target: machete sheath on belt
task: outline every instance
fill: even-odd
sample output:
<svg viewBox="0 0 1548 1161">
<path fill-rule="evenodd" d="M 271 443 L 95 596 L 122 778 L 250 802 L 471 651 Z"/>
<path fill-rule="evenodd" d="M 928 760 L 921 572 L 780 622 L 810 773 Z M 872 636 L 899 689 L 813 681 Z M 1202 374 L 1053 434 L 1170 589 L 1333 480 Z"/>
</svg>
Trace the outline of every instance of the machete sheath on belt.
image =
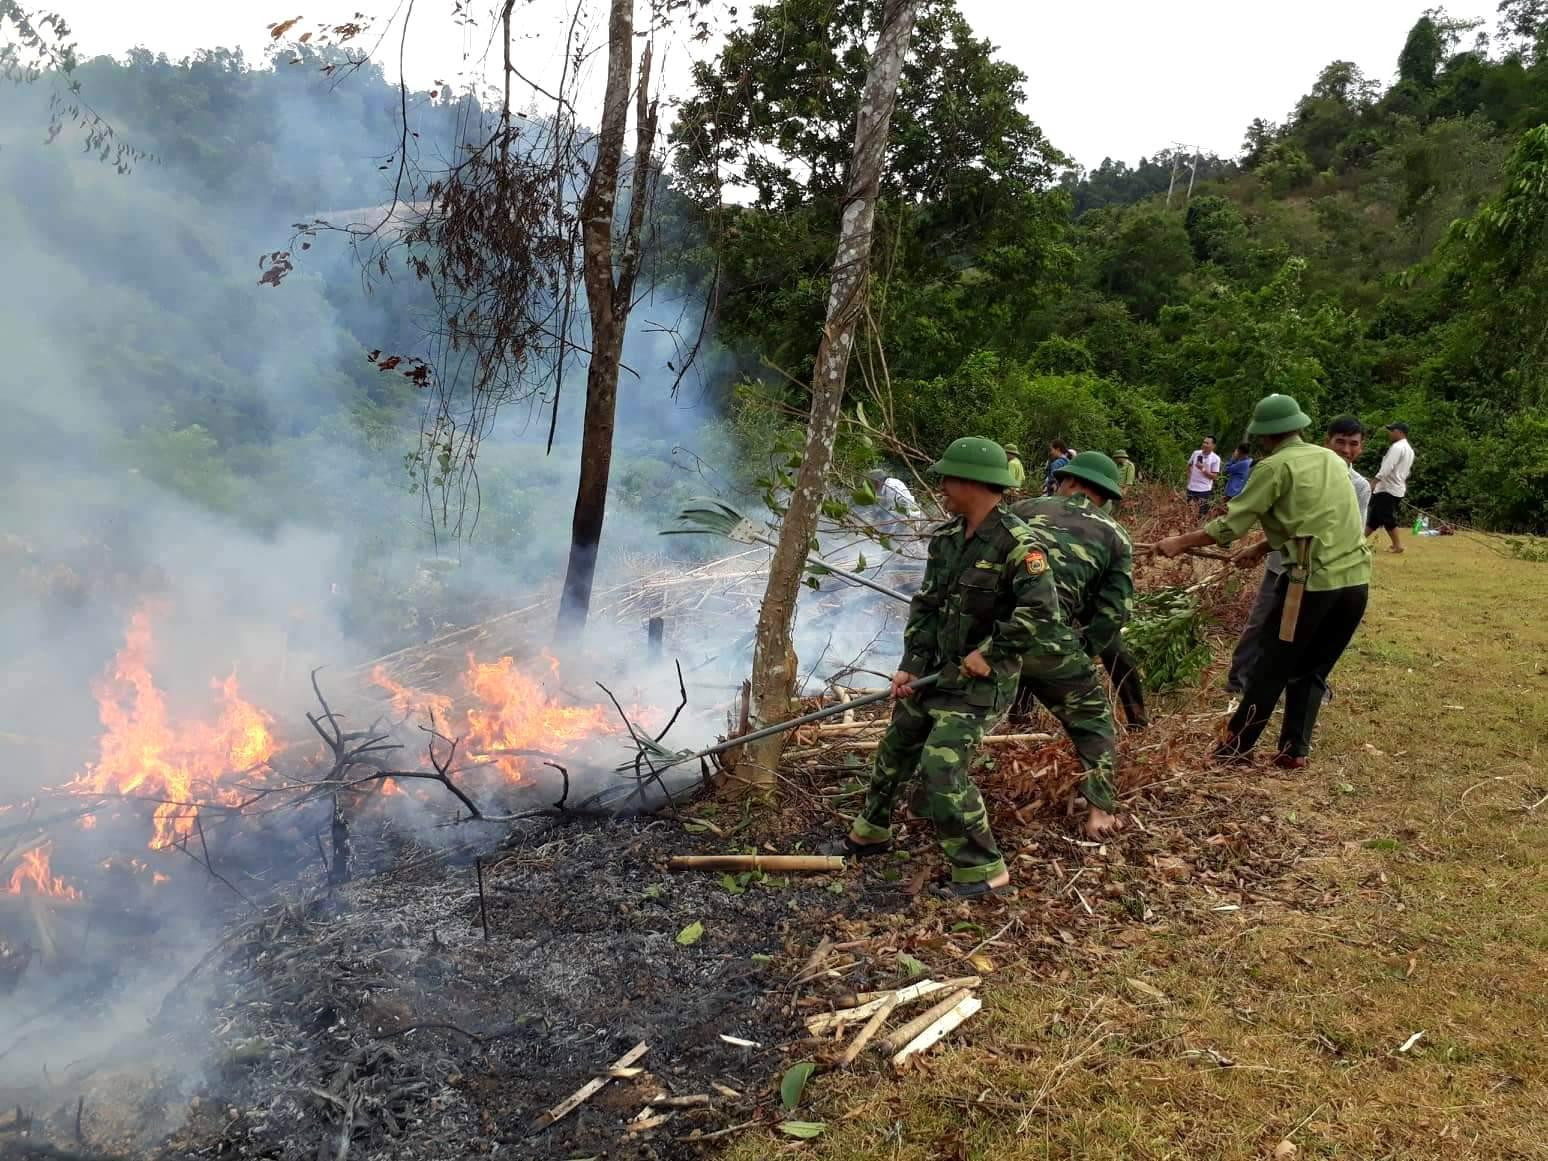
<svg viewBox="0 0 1548 1161">
<path fill-rule="evenodd" d="M 1288 577 L 1289 581 L 1282 612 L 1279 634 L 1280 641 L 1293 642 L 1308 576 L 1311 539 L 1302 537 L 1292 541 L 1285 546 L 1289 550 L 1290 562 Z"/>
</svg>

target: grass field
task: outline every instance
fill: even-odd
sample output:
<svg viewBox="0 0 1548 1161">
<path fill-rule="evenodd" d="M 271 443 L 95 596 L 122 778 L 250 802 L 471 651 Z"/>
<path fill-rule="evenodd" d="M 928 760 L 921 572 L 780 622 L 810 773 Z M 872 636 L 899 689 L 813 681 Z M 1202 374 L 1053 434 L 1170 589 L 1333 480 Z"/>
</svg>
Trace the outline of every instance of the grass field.
<svg viewBox="0 0 1548 1161">
<path fill-rule="evenodd" d="M 997 972 L 985 994 L 986 1009 L 919 1071 L 895 1079 L 873 1064 L 850 1075 L 821 1074 L 800 1116 L 829 1125 L 821 1139 L 802 1144 L 759 1135 L 739 1141 L 731 1156 L 749 1160 L 789 1152 L 822 1158 L 890 1161 L 1045 1158 L 1548 1158 L 1548 770 L 1548 565 L 1505 558 L 1480 539 L 1414 539 L 1401 558 L 1379 552 L 1369 615 L 1334 678 L 1338 698 L 1323 714 L 1312 767 L 1296 775 L 1254 771 L 1277 823 L 1302 837 L 1298 856 L 1275 868 L 1274 885 L 1193 909 L 1190 918 L 1133 925 L 1127 947 Z"/>
</svg>

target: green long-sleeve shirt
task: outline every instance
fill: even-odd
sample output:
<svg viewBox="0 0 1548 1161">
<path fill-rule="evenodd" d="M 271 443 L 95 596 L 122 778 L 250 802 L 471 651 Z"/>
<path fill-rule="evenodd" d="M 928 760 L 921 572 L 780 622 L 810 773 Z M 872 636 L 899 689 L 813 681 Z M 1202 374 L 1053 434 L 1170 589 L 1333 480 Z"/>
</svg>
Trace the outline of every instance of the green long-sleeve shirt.
<svg viewBox="0 0 1548 1161">
<path fill-rule="evenodd" d="M 1047 543 L 1064 618 L 1080 627 L 1087 654 L 1098 655 L 1112 644 L 1131 615 L 1133 594 L 1131 540 L 1121 525 L 1087 496 L 1079 493 L 1069 496 L 1038 497 L 1016 503 L 1011 510 Z"/>
<path fill-rule="evenodd" d="M 1003 508 L 995 508 L 970 538 L 960 517 L 939 528 L 932 537 L 922 586 L 912 600 L 904 635 L 905 652 L 899 668 L 915 675 L 941 672 L 940 691 L 962 696 L 969 705 L 987 706 L 1007 703 L 1014 691 L 1025 655 L 1037 648 L 1050 646 L 1063 623 L 1052 570 L 1045 548 L 1027 525 Z M 977 648 L 994 671 L 989 678 L 971 679 L 961 674 L 961 661 Z"/>
<path fill-rule="evenodd" d="M 1017 490 L 1024 486 L 1026 473 L 1024 465 L 1019 459 L 1013 457 L 1008 460 L 1008 467 L 1012 480 L 1012 487 Z"/>
<path fill-rule="evenodd" d="M 1206 524 L 1203 529 L 1219 544 L 1227 545 L 1260 523 L 1271 548 L 1283 551 L 1289 542 L 1305 537 L 1312 539 L 1307 590 L 1324 591 L 1370 583 L 1371 557 L 1347 464 L 1332 451 L 1291 436 L 1266 457 L 1257 461 L 1243 491 L 1229 503 L 1226 514 Z"/>
</svg>

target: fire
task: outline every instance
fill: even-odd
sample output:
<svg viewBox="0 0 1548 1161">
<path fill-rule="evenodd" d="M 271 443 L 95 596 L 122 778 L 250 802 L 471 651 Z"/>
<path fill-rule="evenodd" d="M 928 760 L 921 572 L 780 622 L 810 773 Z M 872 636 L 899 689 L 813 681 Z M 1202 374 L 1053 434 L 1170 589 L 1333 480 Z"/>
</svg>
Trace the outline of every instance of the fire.
<svg viewBox="0 0 1548 1161">
<path fill-rule="evenodd" d="M 135 795 L 165 800 L 156 807 L 151 849 L 164 849 L 193 832 L 199 800 L 238 804 L 243 796 L 233 788 L 220 785 L 222 780 L 265 762 L 276 749 L 270 727 L 272 718 L 243 699 L 235 676 L 211 682 L 221 702 L 216 722 L 171 722 L 162 692 L 156 687 L 150 668 L 153 643 L 149 616 L 143 609 L 132 616 L 124 647 L 116 655 L 110 674 L 94 687 L 105 732 L 100 742 L 98 761 L 70 785 L 78 793 Z"/>
<path fill-rule="evenodd" d="M 8 892 L 13 895 L 21 895 L 25 891 L 40 895 L 68 899 L 80 899 L 80 893 L 52 874 L 48 855 L 49 843 L 44 843 L 26 852 L 20 859 L 20 863 L 10 878 Z"/>
<path fill-rule="evenodd" d="M 433 713 L 439 729 L 464 739 L 465 754 L 474 759 L 488 760 L 508 778 L 518 782 L 531 758 L 503 752 L 521 750 L 560 753 L 588 738 L 619 729 L 604 705 L 567 706 L 546 690 L 542 680 L 520 669 L 510 655 L 484 663 L 470 652 L 462 683 L 472 704 L 459 719 L 451 697 L 408 688 L 393 680 L 380 666 L 373 673 L 373 682 L 390 693 L 396 714 Z M 559 662 L 545 653 L 542 658 L 550 674 L 557 678 Z"/>
<path fill-rule="evenodd" d="M 557 751 L 602 732 L 611 732 L 612 726 L 602 706 L 577 707 L 563 706 L 544 690 L 540 683 L 518 669 L 510 656 L 503 656 L 496 662 L 480 663 L 470 653 L 468 669 L 463 680 L 469 692 L 481 704 L 467 712 L 467 744 L 470 754 L 495 756 L 495 765 L 510 779 L 520 781 L 522 758 L 515 756 L 500 756 L 499 751 L 520 749 Z M 558 662 L 547 656 L 552 672 L 557 674 Z"/>
<path fill-rule="evenodd" d="M 382 665 L 376 665 L 372 673 L 372 682 L 391 693 L 393 711 L 398 717 L 406 719 L 417 714 L 430 715 L 443 725 L 451 720 L 452 700 L 446 696 L 413 689 L 403 685 L 394 680 Z"/>
</svg>

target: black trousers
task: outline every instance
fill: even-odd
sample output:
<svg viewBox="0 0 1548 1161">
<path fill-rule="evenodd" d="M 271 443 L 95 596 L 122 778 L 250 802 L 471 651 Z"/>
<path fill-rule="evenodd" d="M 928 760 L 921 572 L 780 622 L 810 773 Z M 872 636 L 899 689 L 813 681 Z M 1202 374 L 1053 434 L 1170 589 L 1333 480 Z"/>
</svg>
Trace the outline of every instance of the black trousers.
<svg viewBox="0 0 1548 1161">
<path fill-rule="evenodd" d="M 1100 660 L 1111 678 L 1126 721 L 1131 726 L 1139 727 L 1148 724 L 1144 698 L 1143 678 L 1133 658 L 1120 638 L 1115 638 L 1114 642 L 1101 652 Z"/>
<path fill-rule="evenodd" d="M 1276 591 L 1283 572 L 1277 573 L 1265 569 L 1260 587 L 1234 650 L 1226 684 L 1227 693 L 1240 694 L 1247 688 L 1248 676 L 1261 654 L 1260 636 L 1277 609 L 1282 609 L 1282 602 L 1276 606 Z M 1277 638 L 1278 620 L 1273 620 L 1272 631 Z"/>
<path fill-rule="evenodd" d="M 1223 748 L 1229 753 L 1245 754 L 1254 748 L 1282 696 L 1285 704 L 1278 749 L 1292 757 L 1307 757 L 1317 717 L 1327 686 L 1327 679 L 1360 624 L 1368 602 L 1368 586 L 1362 585 L 1333 590 L 1304 592 L 1293 642 L 1280 641 L 1279 626 L 1288 585 L 1287 574 L 1276 585 L 1274 602 L 1256 640 L 1260 654 L 1246 676 L 1246 689 L 1228 727 L 1230 737 Z"/>
</svg>

